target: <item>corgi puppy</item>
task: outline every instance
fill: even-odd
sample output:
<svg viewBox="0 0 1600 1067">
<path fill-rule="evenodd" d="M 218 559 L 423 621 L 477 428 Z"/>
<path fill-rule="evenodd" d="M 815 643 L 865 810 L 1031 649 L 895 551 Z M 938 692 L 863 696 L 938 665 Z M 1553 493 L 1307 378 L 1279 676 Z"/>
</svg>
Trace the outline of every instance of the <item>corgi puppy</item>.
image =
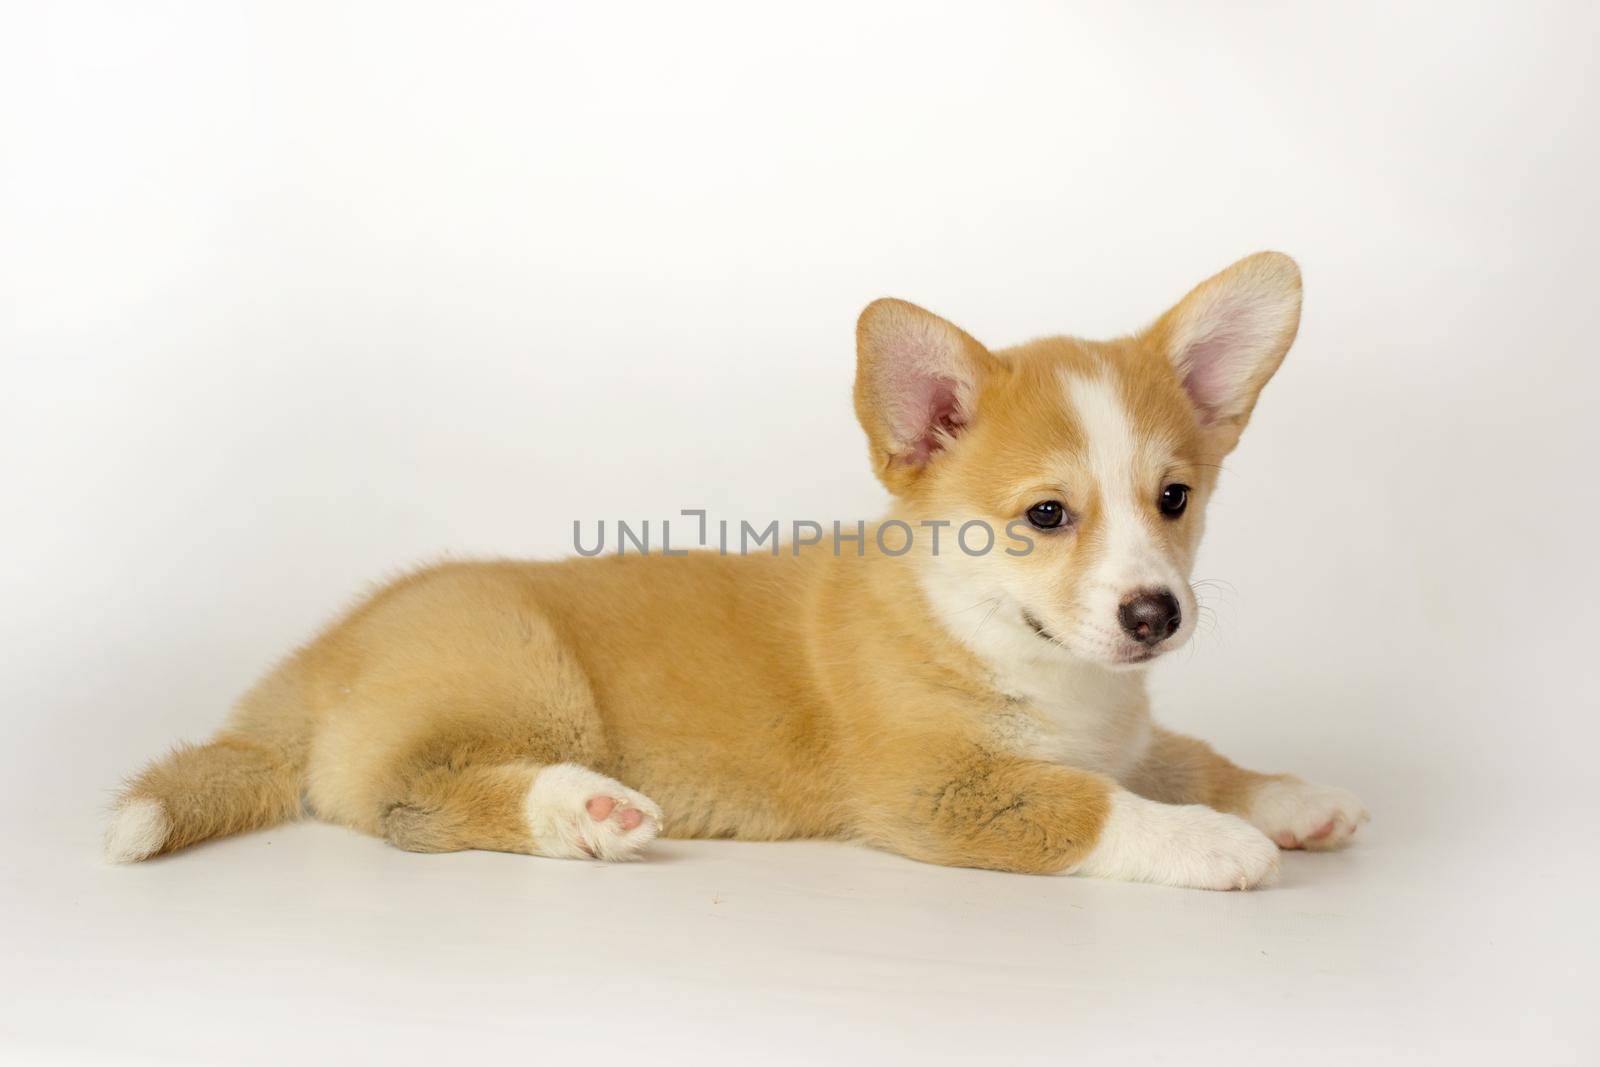
<svg viewBox="0 0 1600 1067">
<path fill-rule="evenodd" d="M 1264 886 L 1276 876 L 1279 849 L 1343 847 L 1368 815 L 1350 792 L 1244 769 L 1150 718 L 1145 669 L 1191 638 L 1198 613 L 1189 575 L 1218 471 L 1298 331 L 1301 276 L 1290 257 L 1264 251 L 1206 280 L 1141 333 L 1105 342 L 1056 336 L 993 352 L 948 321 L 905 301 L 878 299 L 859 316 L 854 400 L 874 471 L 893 496 L 892 514 L 855 532 L 747 552 L 625 553 L 552 562 L 449 563 L 415 572 L 369 597 L 247 691 L 212 741 L 179 748 L 132 779 L 118 798 L 105 843 L 110 861 L 138 861 L 205 840 L 311 815 L 423 852 L 483 849 L 613 862 L 637 857 L 654 838 L 848 839 L 931 863 L 1031 873 L 1067 873 L 1217 890 Z"/>
</svg>

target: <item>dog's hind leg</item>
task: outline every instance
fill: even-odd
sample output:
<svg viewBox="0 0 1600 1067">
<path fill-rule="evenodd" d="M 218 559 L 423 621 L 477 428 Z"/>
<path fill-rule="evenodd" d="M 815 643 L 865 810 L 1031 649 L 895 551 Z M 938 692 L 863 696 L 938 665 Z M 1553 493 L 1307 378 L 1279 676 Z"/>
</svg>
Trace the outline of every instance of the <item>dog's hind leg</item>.
<svg viewBox="0 0 1600 1067">
<path fill-rule="evenodd" d="M 481 849 L 562 858 L 591 858 L 610 861 L 633 860 L 661 829 L 661 811 L 652 800 L 575 762 L 540 765 L 529 761 L 464 764 L 454 761 L 417 773 L 387 806 L 380 820 L 384 837 L 398 847 L 411 851 L 436 852 Z"/>
</svg>

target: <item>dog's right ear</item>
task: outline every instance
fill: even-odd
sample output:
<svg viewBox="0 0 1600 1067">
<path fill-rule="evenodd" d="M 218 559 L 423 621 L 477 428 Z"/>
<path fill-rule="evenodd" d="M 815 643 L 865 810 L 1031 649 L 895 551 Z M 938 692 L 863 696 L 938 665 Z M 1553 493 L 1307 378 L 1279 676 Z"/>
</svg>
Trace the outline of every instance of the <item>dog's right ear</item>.
<svg viewBox="0 0 1600 1067">
<path fill-rule="evenodd" d="M 909 302 L 885 298 L 873 302 L 862 312 L 857 325 L 858 364 L 854 392 L 855 410 L 868 439 L 875 473 L 891 492 L 901 493 L 909 488 L 938 454 L 950 446 L 975 417 L 981 379 L 998 365 L 996 360 L 981 344 L 953 324 Z"/>
</svg>

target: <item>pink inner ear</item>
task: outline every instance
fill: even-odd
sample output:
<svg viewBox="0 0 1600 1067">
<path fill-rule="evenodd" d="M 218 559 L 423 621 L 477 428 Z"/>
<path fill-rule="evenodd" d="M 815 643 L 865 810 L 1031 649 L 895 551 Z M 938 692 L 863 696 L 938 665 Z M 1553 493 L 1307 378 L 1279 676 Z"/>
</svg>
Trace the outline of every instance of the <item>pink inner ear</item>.
<svg viewBox="0 0 1600 1067">
<path fill-rule="evenodd" d="M 916 466 L 924 465 L 931 456 L 942 448 L 946 440 L 957 435 L 964 423 L 959 408 L 956 383 L 944 378 L 918 375 L 903 383 L 901 395 L 903 416 L 900 439 L 911 442 L 911 447 L 901 455 L 904 461 Z"/>
<path fill-rule="evenodd" d="M 1184 377 L 1184 386 L 1205 422 L 1211 422 L 1227 399 L 1229 387 L 1226 361 L 1227 339 L 1214 336 L 1190 348 L 1187 359 L 1188 369 Z"/>
</svg>

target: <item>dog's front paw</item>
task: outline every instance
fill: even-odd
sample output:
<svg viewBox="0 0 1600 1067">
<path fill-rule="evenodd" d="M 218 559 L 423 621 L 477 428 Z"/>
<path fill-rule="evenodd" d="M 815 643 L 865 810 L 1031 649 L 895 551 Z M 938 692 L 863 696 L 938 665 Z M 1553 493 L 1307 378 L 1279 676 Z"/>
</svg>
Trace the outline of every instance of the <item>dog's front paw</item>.
<svg viewBox="0 0 1600 1067">
<path fill-rule="evenodd" d="M 1340 788 L 1315 785 L 1290 777 L 1271 780 L 1259 787 L 1252 798 L 1245 818 L 1284 849 L 1331 850 L 1346 846 L 1361 824 L 1371 818 L 1354 794 Z"/>
<path fill-rule="evenodd" d="M 1110 813 L 1092 850 L 1074 871 L 1089 876 L 1211 890 L 1250 889 L 1275 882 L 1279 866 L 1277 846 L 1243 819 L 1200 805 L 1177 806 L 1157 803 L 1128 792 L 1113 793 Z"/>
</svg>

